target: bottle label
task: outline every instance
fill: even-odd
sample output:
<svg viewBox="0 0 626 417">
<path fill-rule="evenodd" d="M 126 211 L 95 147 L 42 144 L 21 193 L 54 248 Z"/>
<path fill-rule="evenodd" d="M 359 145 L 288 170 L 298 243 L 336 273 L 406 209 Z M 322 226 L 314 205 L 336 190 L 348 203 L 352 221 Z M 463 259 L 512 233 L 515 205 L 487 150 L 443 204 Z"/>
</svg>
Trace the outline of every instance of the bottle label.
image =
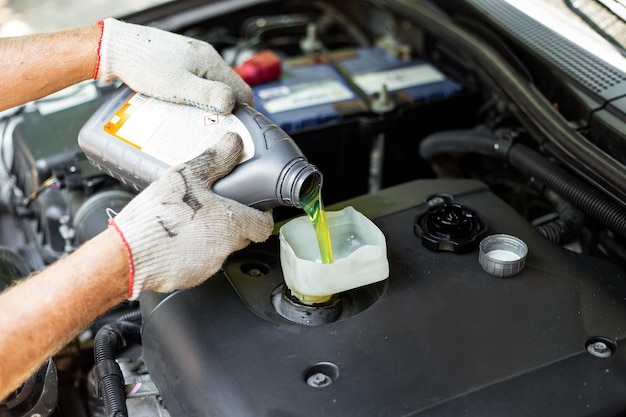
<svg viewBox="0 0 626 417">
<path fill-rule="evenodd" d="M 190 160 L 215 144 L 226 132 L 236 132 L 241 136 L 244 146 L 240 163 L 254 157 L 254 144 L 248 130 L 242 122 L 232 114 L 227 116 L 214 113 L 208 113 L 196 107 L 172 103 L 135 93 L 123 104 L 107 122 L 103 128 L 105 132 L 127 143 L 137 149 L 171 166 Z"/>
</svg>

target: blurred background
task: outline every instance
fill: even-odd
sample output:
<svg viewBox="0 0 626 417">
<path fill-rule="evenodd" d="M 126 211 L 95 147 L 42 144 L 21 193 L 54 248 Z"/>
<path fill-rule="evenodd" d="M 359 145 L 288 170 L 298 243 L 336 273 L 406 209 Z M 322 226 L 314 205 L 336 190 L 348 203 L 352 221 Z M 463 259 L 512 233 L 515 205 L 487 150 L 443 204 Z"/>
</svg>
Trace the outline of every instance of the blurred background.
<svg viewBox="0 0 626 417">
<path fill-rule="evenodd" d="M 163 3 L 168 0 L 38 0 L 0 0 L 0 36 L 15 36 L 56 30 L 93 22 L 106 17 L 124 15 L 152 5 Z"/>
</svg>

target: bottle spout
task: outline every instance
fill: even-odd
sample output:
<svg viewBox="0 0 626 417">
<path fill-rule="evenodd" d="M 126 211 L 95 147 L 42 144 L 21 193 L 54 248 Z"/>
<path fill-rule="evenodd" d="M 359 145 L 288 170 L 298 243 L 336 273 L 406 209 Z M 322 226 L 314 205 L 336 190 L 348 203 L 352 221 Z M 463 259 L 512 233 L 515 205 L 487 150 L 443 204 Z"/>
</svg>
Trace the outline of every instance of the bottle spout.
<svg viewBox="0 0 626 417">
<path fill-rule="evenodd" d="M 312 197 L 318 195 L 322 186 L 323 180 L 323 176 L 317 167 L 313 165 L 303 158 L 298 158 L 291 164 L 284 169 L 283 180 L 278 182 L 277 187 L 277 194 L 284 205 L 291 206 L 298 208 L 303 208 L 302 201 L 306 201 Z"/>
</svg>

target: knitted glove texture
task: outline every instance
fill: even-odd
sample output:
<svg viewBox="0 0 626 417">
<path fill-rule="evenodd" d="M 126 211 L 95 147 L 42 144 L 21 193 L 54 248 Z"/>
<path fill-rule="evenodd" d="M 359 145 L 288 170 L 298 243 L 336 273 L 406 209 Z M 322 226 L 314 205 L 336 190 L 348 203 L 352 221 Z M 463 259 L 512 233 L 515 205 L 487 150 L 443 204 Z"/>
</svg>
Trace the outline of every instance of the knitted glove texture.
<svg viewBox="0 0 626 417">
<path fill-rule="evenodd" d="M 273 222 L 271 213 L 258 210 L 220 196 L 212 192 L 210 188 L 215 181 L 228 173 L 238 162 L 243 145 L 239 135 L 229 132 L 217 144 L 189 162 L 173 167 L 131 201 L 115 218 L 110 220 L 110 227 L 116 228 L 128 250 L 131 275 L 129 281 L 129 300 L 136 299 L 142 290 L 148 289 L 160 292 L 168 292 L 197 285 L 217 272 L 229 254 L 246 246 L 251 242 L 262 242 L 272 233 Z"/>
<path fill-rule="evenodd" d="M 122 22 L 111 18 L 101 21 L 102 33 L 98 51 L 98 62 L 94 78 L 104 82 L 110 82 L 117 78 L 121 79 L 132 89 L 141 93 L 168 101 L 196 106 L 206 111 L 227 114 L 231 112 L 236 103 L 246 103 L 253 106 L 253 96 L 250 88 L 226 63 L 212 46 L 206 42 L 154 28 Z"/>
</svg>

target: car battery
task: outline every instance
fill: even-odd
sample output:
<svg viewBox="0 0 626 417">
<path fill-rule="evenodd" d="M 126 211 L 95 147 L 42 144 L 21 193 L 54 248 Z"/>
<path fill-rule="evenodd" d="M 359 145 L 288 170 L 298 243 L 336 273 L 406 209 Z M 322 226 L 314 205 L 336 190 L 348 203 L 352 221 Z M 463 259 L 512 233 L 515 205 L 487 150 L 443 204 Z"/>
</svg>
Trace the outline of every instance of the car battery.
<svg viewBox="0 0 626 417">
<path fill-rule="evenodd" d="M 403 59 L 377 47 L 344 50 L 333 53 L 334 58 L 338 61 L 352 81 L 362 92 L 371 97 L 381 92 L 384 85 L 398 104 L 405 102 L 411 103 L 424 104 L 446 99 L 458 95 L 462 90 L 460 85 L 448 77 L 426 60 L 418 58 Z"/>
<path fill-rule="evenodd" d="M 258 85 L 253 87 L 256 109 L 267 116 L 284 130 L 289 133 L 330 124 L 343 120 L 347 116 L 365 112 L 367 106 L 349 84 L 331 64 L 318 61 L 308 57 L 298 57 L 285 60 L 282 65 L 281 76 L 279 80 Z"/>
</svg>

